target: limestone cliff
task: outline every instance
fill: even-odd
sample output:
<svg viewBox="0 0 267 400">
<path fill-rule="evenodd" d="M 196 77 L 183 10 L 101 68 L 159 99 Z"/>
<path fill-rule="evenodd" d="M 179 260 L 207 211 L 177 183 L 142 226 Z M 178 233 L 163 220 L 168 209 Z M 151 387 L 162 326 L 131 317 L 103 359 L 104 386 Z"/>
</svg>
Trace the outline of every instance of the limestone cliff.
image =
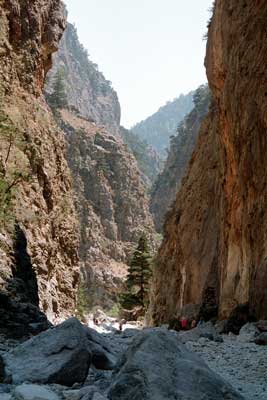
<svg viewBox="0 0 267 400">
<path fill-rule="evenodd" d="M 266 113 L 267 105 L 267 33 L 266 29 L 267 5 L 265 0 L 217 0 L 208 33 L 206 64 L 209 83 L 213 96 L 211 111 L 202 125 L 197 147 L 190 163 L 189 171 L 177 196 L 175 204 L 166 222 L 164 240 L 158 255 L 158 265 L 155 275 L 152 314 L 155 323 L 167 320 L 179 311 L 183 305 L 193 303 L 211 307 L 223 318 L 227 317 L 237 305 L 248 303 L 251 313 L 258 318 L 267 318 L 267 252 L 267 220 L 266 209 L 267 187 L 266 183 L 267 171 L 266 155 L 267 145 L 266 133 L 267 123 Z"/>
<path fill-rule="evenodd" d="M 180 124 L 177 130 L 177 134 L 170 139 L 170 147 L 163 171 L 158 176 L 152 188 L 150 198 L 150 210 L 153 216 L 156 229 L 161 232 L 165 216 L 175 199 L 183 178 L 185 174 L 197 140 L 200 126 L 201 123 L 207 113 L 210 101 L 210 95 L 208 86 L 204 85 L 198 88 L 193 96 L 194 108 L 185 118 Z"/>
<path fill-rule="evenodd" d="M 120 105 L 118 99 L 117 94 L 113 89 L 110 82 L 106 80 L 102 73 L 98 70 L 98 66 L 89 59 L 87 52 L 80 43 L 78 37 L 75 27 L 68 23 L 58 51 L 54 56 L 53 67 L 49 73 L 46 85 L 46 90 L 48 94 L 52 92 L 53 88 L 53 80 L 58 70 L 61 70 L 65 81 L 68 104 L 78 110 L 85 117 L 100 126 L 104 125 L 112 134 L 119 135 L 120 127 Z"/>
<path fill-rule="evenodd" d="M 153 238 L 154 228 L 152 218 L 148 209 L 148 201 L 135 158 L 119 136 L 116 128 L 118 122 L 117 106 L 113 108 L 114 92 L 107 93 L 106 102 L 109 106 L 108 114 L 101 111 L 103 97 L 99 98 L 97 89 L 104 79 L 102 75 L 97 75 L 94 87 L 90 80 L 82 80 L 84 75 L 92 68 L 90 59 L 81 64 L 79 52 L 82 48 L 78 40 L 76 32 L 69 24 L 61 45 L 60 57 L 55 55 L 53 70 L 47 85 L 48 101 L 53 93 L 55 76 L 56 72 L 61 68 L 63 58 L 65 62 L 65 71 L 63 80 L 65 85 L 65 89 L 70 105 L 64 108 L 60 107 L 55 110 L 59 124 L 66 134 L 66 140 L 68 144 L 67 159 L 73 178 L 76 206 L 80 222 L 80 232 L 81 242 L 79 251 L 83 281 L 83 288 L 87 294 L 87 308 L 97 305 L 109 310 L 117 300 L 117 296 L 122 287 L 127 271 L 126 264 L 133 249 L 143 231 L 147 233 L 153 247 Z M 97 115 L 97 123 L 91 119 L 91 115 Z M 83 83 L 83 91 L 79 91 L 81 82 Z M 73 103 L 72 99 L 79 99 L 79 103 Z M 92 97 L 88 100 L 87 93 L 91 93 Z M 75 59 L 73 54 L 79 54 Z M 68 82 L 72 83 L 71 90 Z"/>
<path fill-rule="evenodd" d="M 80 254 L 82 274 L 88 290 L 88 307 L 96 305 L 101 306 L 108 310 L 116 302 L 118 293 L 121 289 L 127 272 L 126 264 L 135 244 L 144 230 L 151 239 L 153 235 L 153 224 L 148 209 L 148 203 L 140 177 L 136 162 L 123 143 L 104 128 L 100 128 L 94 124 L 67 110 L 61 110 L 61 116 L 68 143 L 68 162 L 72 172 L 76 197 L 76 205 L 80 220 L 80 229 L 81 237 Z"/>
<path fill-rule="evenodd" d="M 0 136 L 1 169 L 0 186 L 1 218 L 0 249 L 1 258 L 0 281 L 0 312 L 1 318 L 0 329 L 8 330 L 12 324 L 17 334 L 24 334 L 27 329 L 26 325 L 32 318 L 28 320 L 26 314 L 35 315 L 34 306 L 39 307 L 52 319 L 59 315 L 63 317 L 69 315 L 74 311 L 75 293 L 79 275 L 78 271 L 76 221 L 71 195 L 71 182 L 65 157 L 64 137 L 54 122 L 53 117 L 42 95 L 45 75 L 50 67 L 52 53 L 56 50 L 65 26 L 65 11 L 62 3 L 58 0 L 49 0 L 21 1 L 0 1 L 0 79 L 1 91 Z M 19 320 L 15 314 L 20 311 Z M 7 315 L 4 307 L 9 307 Z"/>
</svg>

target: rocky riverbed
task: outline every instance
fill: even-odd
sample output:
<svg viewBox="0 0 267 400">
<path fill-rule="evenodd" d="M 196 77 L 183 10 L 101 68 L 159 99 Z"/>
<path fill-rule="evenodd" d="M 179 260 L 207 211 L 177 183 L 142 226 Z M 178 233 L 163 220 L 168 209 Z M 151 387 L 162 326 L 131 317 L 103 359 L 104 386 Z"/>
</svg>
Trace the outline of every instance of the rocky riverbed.
<svg viewBox="0 0 267 400">
<path fill-rule="evenodd" d="M 36 336 L 21 344 L 12 340 L 6 341 L 0 337 L 0 400 L 165 400 L 242 400 L 267 400 L 267 346 L 259 346 L 253 343 L 255 333 L 254 328 L 246 328 L 239 336 L 218 334 L 212 324 L 208 323 L 191 331 L 180 333 L 169 331 L 165 328 L 142 329 L 130 324 L 121 332 L 116 329 L 116 321 L 106 321 L 104 326 L 98 325 L 97 329 L 103 333 L 98 332 L 81 324 L 77 319 L 73 318 Z"/>
</svg>

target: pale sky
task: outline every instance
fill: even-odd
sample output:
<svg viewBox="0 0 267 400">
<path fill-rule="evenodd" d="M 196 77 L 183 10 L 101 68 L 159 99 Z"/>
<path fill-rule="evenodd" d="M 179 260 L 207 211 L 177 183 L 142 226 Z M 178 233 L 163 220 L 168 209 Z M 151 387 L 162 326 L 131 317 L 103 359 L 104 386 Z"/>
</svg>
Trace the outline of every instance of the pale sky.
<svg viewBox="0 0 267 400">
<path fill-rule="evenodd" d="M 210 15 L 211 0 L 65 0 L 69 13 L 69 22 L 75 23 L 80 40 L 89 53 L 91 60 L 99 65 L 99 69 L 111 83 L 118 94 L 122 110 L 122 123 L 125 127 L 129 127 L 152 114 L 169 100 L 189 91 L 206 82 L 206 76 L 203 64 L 206 44 L 203 37 L 207 30 L 206 25 Z"/>
</svg>

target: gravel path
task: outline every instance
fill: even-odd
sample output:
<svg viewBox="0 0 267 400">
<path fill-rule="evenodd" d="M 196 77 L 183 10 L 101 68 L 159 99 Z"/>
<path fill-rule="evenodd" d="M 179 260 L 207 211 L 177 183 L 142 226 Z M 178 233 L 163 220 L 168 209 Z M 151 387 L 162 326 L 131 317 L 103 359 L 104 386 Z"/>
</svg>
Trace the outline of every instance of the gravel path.
<svg viewBox="0 0 267 400">
<path fill-rule="evenodd" d="M 224 335 L 224 343 L 218 343 L 202 338 L 197 342 L 188 342 L 186 346 L 200 355 L 204 359 L 211 369 L 221 376 L 243 395 L 246 400 L 267 400 L 267 346 L 258 346 L 253 343 L 242 343 L 236 337 Z"/>
</svg>

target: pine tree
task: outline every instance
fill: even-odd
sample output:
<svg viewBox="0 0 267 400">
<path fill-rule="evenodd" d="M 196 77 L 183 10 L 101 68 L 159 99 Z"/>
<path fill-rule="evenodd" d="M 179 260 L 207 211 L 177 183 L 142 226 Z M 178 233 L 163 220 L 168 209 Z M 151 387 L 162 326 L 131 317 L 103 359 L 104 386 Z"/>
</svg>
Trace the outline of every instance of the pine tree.
<svg viewBox="0 0 267 400">
<path fill-rule="evenodd" d="M 152 274 L 151 269 L 151 257 L 149 251 L 147 240 L 146 236 L 143 233 L 139 240 L 138 245 L 129 264 L 127 280 L 126 279 L 127 291 L 121 295 L 121 305 L 123 308 L 130 309 L 134 308 L 136 306 L 141 306 L 146 308 L 148 304 L 148 296 L 149 282 Z"/>
<path fill-rule="evenodd" d="M 54 78 L 53 83 L 53 91 L 51 95 L 49 96 L 49 100 L 50 106 L 54 109 L 60 108 L 64 108 L 68 106 L 68 102 L 65 85 L 64 78 L 64 71 L 61 67 L 57 72 Z"/>
</svg>

